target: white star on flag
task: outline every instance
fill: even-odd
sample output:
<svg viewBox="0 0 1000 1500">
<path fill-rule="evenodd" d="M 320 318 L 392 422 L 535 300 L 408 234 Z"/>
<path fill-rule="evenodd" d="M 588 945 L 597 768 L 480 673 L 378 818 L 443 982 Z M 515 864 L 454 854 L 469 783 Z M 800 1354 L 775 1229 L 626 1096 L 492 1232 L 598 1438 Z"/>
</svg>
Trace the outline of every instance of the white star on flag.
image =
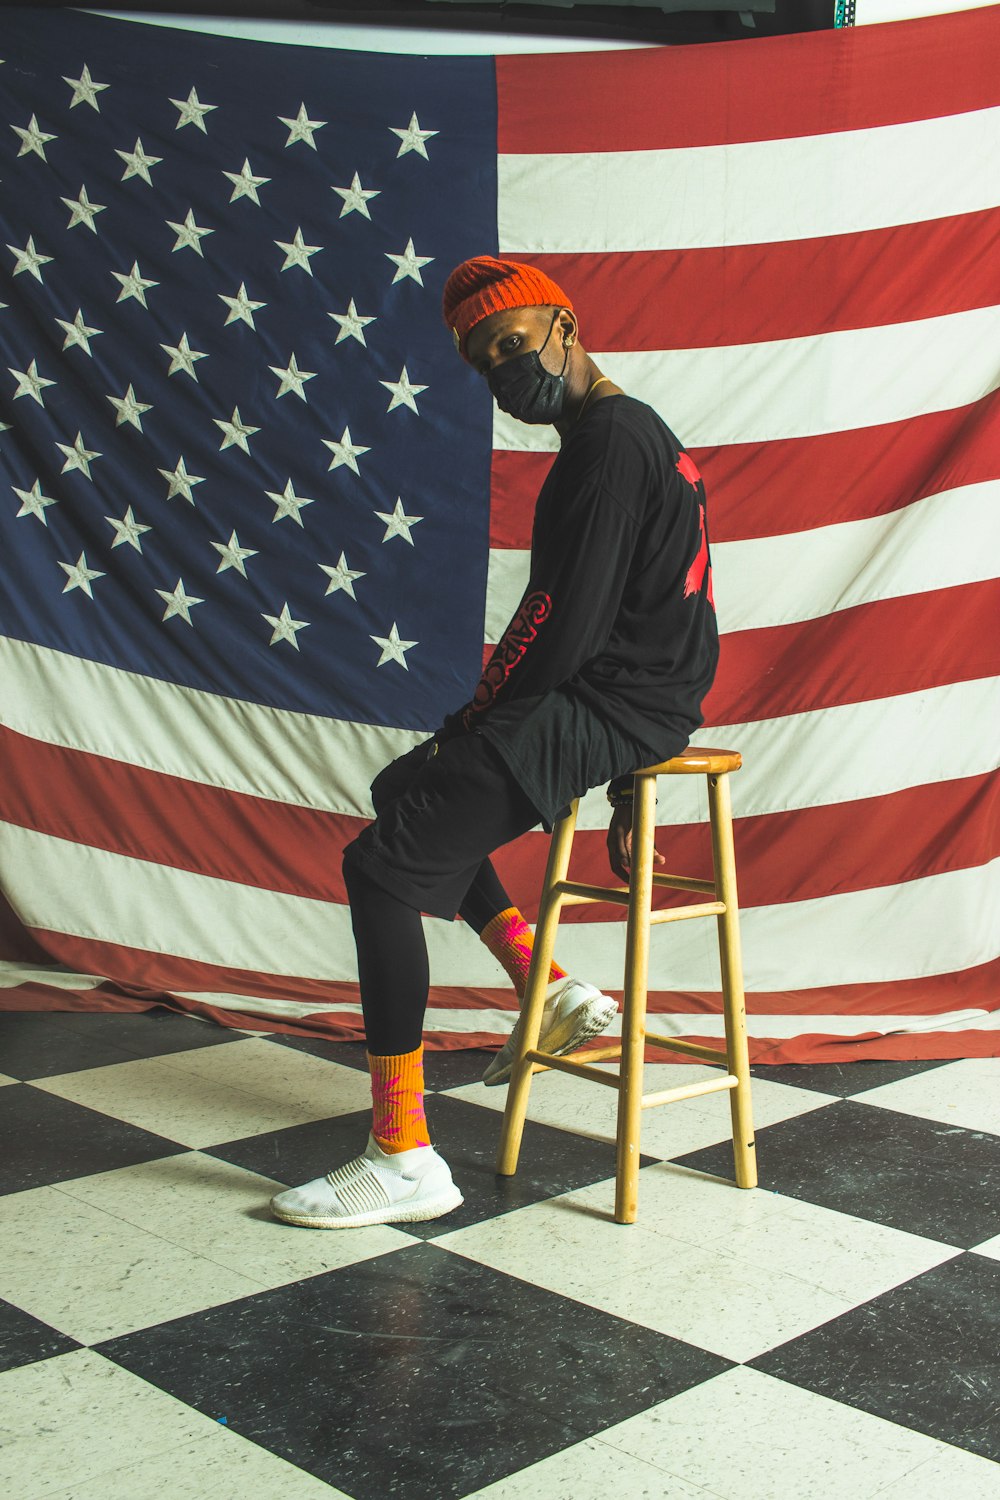
<svg viewBox="0 0 1000 1500">
<path fill-rule="evenodd" d="M 168 490 L 167 501 L 179 494 L 191 504 L 195 504 L 192 492 L 193 487 L 204 482 L 204 477 L 188 474 L 184 457 L 180 456 L 173 472 L 162 468 L 157 470 L 168 482 Z"/>
<path fill-rule="evenodd" d="M 405 652 L 417 645 L 418 641 L 405 641 L 400 639 L 396 623 L 394 622 L 386 639 L 372 634 L 370 638 L 381 647 L 381 654 L 376 666 L 380 667 L 390 661 L 396 662 L 408 671 L 408 665 L 405 659 Z"/>
<path fill-rule="evenodd" d="M 290 615 L 288 605 L 286 600 L 278 617 L 262 612 L 262 618 L 273 627 L 273 632 L 268 645 L 273 646 L 282 641 L 286 641 L 299 651 L 296 635 L 298 631 L 308 626 L 309 622 L 292 619 Z"/>
<path fill-rule="evenodd" d="M 82 223 L 96 235 L 97 231 L 94 219 L 98 213 L 105 211 L 106 205 L 90 202 L 85 185 L 81 185 L 80 192 L 76 200 L 64 197 L 60 199 L 70 211 L 70 220 L 67 228 L 72 228 Z"/>
<path fill-rule="evenodd" d="M 137 176 L 144 180 L 148 185 L 152 185 L 149 168 L 160 163 L 163 159 L 159 157 L 148 155 L 144 150 L 141 140 L 138 136 L 132 152 L 126 152 L 118 149 L 114 151 L 126 165 L 121 180 L 123 182 Z"/>
<path fill-rule="evenodd" d="M 178 235 L 172 251 L 189 248 L 203 258 L 204 254 L 200 242 L 202 238 L 215 232 L 213 229 L 199 227 L 194 218 L 193 210 L 189 208 L 183 223 L 166 220 L 165 223 Z"/>
<path fill-rule="evenodd" d="M 65 332 L 66 336 L 62 347 L 64 351 L 72 347 L 81 347 L 87 356 L 93 357 L 89 344 L 90 339 L 104 333 L 100 328 L 87 326 L 83 318 L 82 311 L 79 307 L 72 323 L 58 318 L 54 319 Z"/>
<path fill-rule="evenodd" d="M 397 153 L 397 159 L 410 152 L 416 152 L 425 159 L 429 159 L 425 144 L 426 141 L 440 132 L 433 130 L 421 130 L 415 111 L 411 116 L 408 127 L 404 128 L 389 127 L 392 133 L 398 136 L 401 143 Z"/>
<path fill-rule="evenodd" d="M 57 498 L 47 496 L 42 492 L 40 480 L 36 479 L 30 491 L 24 490 L 12 485 L 14 492 L 22 502 L 20 509 L 17 513 L 17 517 L 34 515 L 47 527 L 47 519 L 45 515 L 45 508 L 58 502 Z"/>
<path fill-rule="evenodd" d="M 300 226 L 296 231 L 292 242 L 273 241 L 277 246 L 286 252 L 284 263 L 281 268 L 282 273 L 292 267 L 298 267 L 304 270 L 311 276 L 313 275 L 310 258 L 324 248 L 318 245 L 306 245 L 303 238 Z"/>
<path fill-rule="evenodd" d="M 283 492 L 264 491 L 276 506 L 275 513 L 272 519 L 273 524 L 284 518 L 292 518 L 300 527 L 304 527 L 300 512 L 305 506 L 314 503 L 313 499 L 297 496 L 291 479 L 289 477 Z"/>
<path fill-rule="evenodd" d="M 397 382 L 382 381 L 378 382 L 393 394 L 386 412 L 390 412 L 397 407 L 406 406 L 419 415 L 415 397 L 427 389 L 427 385 L 415 385 L 410 382 L 405 364 Z"/>
<path fill-rule="evenodd" d="M 193 124 L 203 133 L 207 135 L 207 131 L 204 121 L 204 116 L 218 107 L 210 104 L 203 104 L 199 101 L 196 90 L 192 87 L 186 101 L 171 98 L 170 102 L 179 112 L 179 118 L 174 129 L 180 129 L 189 124 Z"/>
<path fill-rule="evenodd" d="M 43 280 L 40 270 L 41 265 L 50 263 L 53 258 L 42 254 L 36 250 L 33 237 L 29 235 L 25 249 L 21 250 L 8 243 L 7 248 L 15 257 L 17 263 L 12 275 L 16 276 L 26 271 L 42 284 Z"/>
<path fill-rule="evenodd" d="M 90 463 L 103 455 L 99 451 L 87 449 L 83 443 L 82 432 L 78 431 L 76 438 L 71 446 L 56 442 L 55 446 L 63 453 L 66 459 L 61 472 L 65 473 L 75 470 L 82 472 L 88 480 L 93 480 L 90 471 Z"/>
<path fill-rule="evenodd" d="M 296 356 L 292 352 L 287 369 L 269 365 L 270 370 L 279 377 L 280 384 L 275 400 L 292 391 L 304 402 L 307 400 L 304 389 L 304 383 L 314 378 L 317 372 L 300 371 L 297 365 Z"/>
<path fill-rule="evenodd" d="M 44 147 L 45 143 L 57 139 L 56 135 L 43 132 L 39 127 L 36 116 L 32 114 L 28 127 L 11 126 L 10 128 L 21 138 L 22 144 L 18 154 L 18 158 L 30 153 L 36 153 L 43 161 L 47 162 Z"/>
<path fill-rule="evenodd" d="M 123 518 L 119 520 L 109 516 L 104 517 L 107 523 L 112 526 L 116 533 L 115 539 L 111 544 L 112 549 L 127 544 L 142 555 L 141 535 L 151 530 L 150 526 L 137 522 L 131 504 L 127 509 Z"/>
<path fill-rule="evenodd" d="M 79 587 L 89 598 L 93 599 L 91 581 L 106 575 L 102 571 L 89 568 L 84 551 L 81 551 L 76 564 L 69 564 L 61 561 L 57 564 L 65 571 L 68 576 L 62 592 L 67 593 Z"/>
<path fill-rule="evenodd" d="M 254 301 L 248 298 L 245 283 L 241 283 L 237 294 L 233 299 L 222 294 L 216 294 L 230 307 L 230 312 L 225 321 L 224 327 L 238 320 L 242 320 L 252 329 L 256 331 L 253 313 L 268 304 L 262 301 Z"/>
<path fill-rule="evenodd" d="M 397 267 L 392 283 L 394 285 L 405 278 L 413 279 L 420 287 L 424 285 L 420 272 L 422 267 L 431 263 L 436 258 L 416 255 L 413 241 L 410 237 L 403 254 L 397 255 L 386 252 L 386 258 L 390 259 Z"/>
<path fill-rule="evenodd" d="M 197 383 L 198 377 L 194 367 L 196 361 L 207 358 L 207 353 L 193 350 L 190 346 L 186 332 L 183 332 L 177 346 L 171 346 L 165 343 L 159 346 L 172 357 L 167 374 L 171 376 L 179 371 L 186 373 Z"/>
<path fill-rule="evenodd" d="M 116 408 L 116 428 L 126 423 L 135 427 L 138 431 L 142 432 L 141 418 L 142 414 L 152 409 L 151 404 L 138 401 L 135 395 L 131 382 L 123 398 L 116 398 L 110 395 L 105 398 Z"/>
<path fill-rule="evenodd" d="M 364 327 L 376 320 L 374 316 L 363 316 L 358 314 L 353 297 L 345 314 L 328 313 L 328 316 L 339 324 L 339 331 L 334 344 L 338 344 L 348 337 L 353 337 L 366 348 L 366 341 L 363 331 Z"/>
<path fill-rule="evenodd" d="M 228 543 L 213 542 L 209 544 L 220 553 L 220 561 L 217 568 L 217 574 L 234 567 L 245 579 L 247 576 L 244 559 L 258 555 L 257 549 L 244 548 L 240 545 L 237 533 L 233 529 Z"/>
<path fill-rule="evenodd" d="M 334 456 L 329 465 L 329 471 L 346 464 L 356 475 L 360 473 L 357 462 L 358 457 L 370 451 L 369 447 L 353 444 L 349 429 L 346 425 L 340 442 L 332 440 L 321 440 L 324 446 L 328 447 Z"/>
<path fill-rule="evenodd" d="M 56 382 L 39 375 L 37 369 L 37 361 L 33 358 L 27 371 L 18 371 L 12 367 L 8 367 L 10 373 L 17 379 L 18 383 L 13 399 L 26 395 L 30 396 L 35 402 L 44 408 L 44 401 L 41 394 L 42 388 L 54 386 Z"/>
<path fill-rule="evenodd" d="M 342 590 L 346 592 L 351 599 L 356 601 L 353 585 L 355 580 L 367 575 L 363 572 L 352 570 L 348 566 L 345 554 L 342 551 L 337 566 L 318 564 L 322 571 L 328 575 L 329 581 L 325 594 L 327 595 Z"/>
<path fill-rule="evenodd" d="M 324 126 L 329 122 L 309 119 L 304 102 L 300 104 L 297 116 L 293 119 L 285 117 L 277 117 L 281 123 L 288 128 L 289 134 L 285 144 L 285 148 L 299 141 L 303 142 L 315 151 L 317 147 L 312 135 L 316 130 Z"/>
<path fill-rule="evenodd" d="M 360 213 L 367 219 L 371 219 L 367 204 L 369 199 L 379 195 L 380 190 L 367 190 L 363 189 L 357 172 L 355 172 L 350 188 L 333 187 L 332 190 L 343 198 L 343 205 L 339 217 L 342 218 L 355 211 Z"/>
<path fill-rule="evenodd" d="M 396 536 L 400 537 L 412 546 L 414 545 L 410 530 L 415 525 L 422 521 L 423 517 L 406 515 L 403 510 L 401 498 L 398 498 L 392 514 L 375 511 L 376 516 L 386 524 L 386 530 L 382 540 L 383 544 Z"/>
<path fill-rule="evenodd" d="M 111 273 L 121 284 L 122 289 L 117 299 L 118 303 L 131 298 L 137 300 L 143 308 L 148 309 L 145 297 L 146 289 L 161 284 L 157 281 L 142 277 L 137 262 L 133 262 L 131 272 L 127 275 L 116 272 Z"/>
<path fill-rule="evenodd" d="M 163 623 L 175 616 L 182 618 L 188 625 L 194 627 L 190 615 L 190 609 L 205 600 L 195 596 L 186 594 L 183 578 L 178 578 L 176 585 L 172 591 L 158 589 L 154 590 L 164 602 L 166 606 L 162 618 Z"/>
<path fill-rule="evenodd" d="M 223 170 L 223 175 L 233 183 L 233 190 L 229 202 L 234 202 L 243 197 L 248 197 L 255 205 L 260 206 L 260 202 L 257 191 L 259 187 L 271 181 L 270 177 L 262 176 L 258 177 L 253 174 L 248 158 L 245 158 L 241 171 L 237 175 Z"/>
<path fill-rule="evenodd" d="M 260 427 L 246 424 L 241 419 L 238 407 L 234 407 L 230 420 L 212 419 L 214 425 L 218 426 L 223 435 L 223 440 L 220 445 L 220 452 L 233 445 L 240 447 L 245 453 L 250 454 L 248 438 L 260 431 Z"/>
<path fill-rule="evenodd" d="M 70 108 L 74 108 L 81 102 L 86 103 L 99 114 L 100 110 L 97 98 L 98 93 L 107 89 L 110 85 L 96 82 L 92 78 L 88 66 L 84 65 L 79 79 L 73 79 L 63 74 L 63 81 L 70 86 L 73 91 L 73 96 L 70 103 Z"/>
</svg>

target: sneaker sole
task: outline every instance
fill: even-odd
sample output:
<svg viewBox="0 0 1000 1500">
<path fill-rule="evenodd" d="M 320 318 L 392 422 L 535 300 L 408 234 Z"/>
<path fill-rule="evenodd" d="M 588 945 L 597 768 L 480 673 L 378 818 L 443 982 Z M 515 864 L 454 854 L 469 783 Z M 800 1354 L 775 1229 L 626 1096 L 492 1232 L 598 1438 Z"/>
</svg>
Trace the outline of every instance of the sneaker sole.
<svg viewBox="0 0 1000 1500">
<path fill-rule="evenodd" d="M 462 1204 L 465 1198 L 455 1186 L 448 1193 L 442 1194 L 428 1202 L 390 1205 L 383 1209 L 349 1216 L 317 1216 L 301 1215 L 277 1209 L 271 1204 L 272 1215 L 282 1222 L 298 1227 L 321 1229 L 342 1229 L 396 1223 L 422 1222 L 443 1216 Z"/>
<path fill-rule="evenodd" d="M 605 1001 L 601 1004 L 594 1000 L 586 1005 L 582 1016 L 579 1009 L 539 1041 L 539 1049 L 556 1056 L 572 1051 L 587 1041 L 603 1033 L 618 1013 L 617 1003 Z M 509 1081 L 513 1066 L 512 1061 L 492 1071 L 488 1067 L 482 1079 L 485 1086 L 499 1086 Z"/>
</svg>

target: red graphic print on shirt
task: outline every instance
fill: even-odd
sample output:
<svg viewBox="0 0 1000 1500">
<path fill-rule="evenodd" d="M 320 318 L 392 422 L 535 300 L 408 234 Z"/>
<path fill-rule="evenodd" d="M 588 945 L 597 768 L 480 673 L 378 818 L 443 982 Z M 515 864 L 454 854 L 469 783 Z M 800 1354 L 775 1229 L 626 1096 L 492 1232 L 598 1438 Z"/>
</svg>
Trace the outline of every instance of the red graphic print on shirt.
<svg viewBox="0 0 1000 1500">
<path fill-rule="evenodd" d="M 514 616 L 503 637 L 496 647 L 486 667 L 469 705 L 463 712 L 463 720 L 467 729 L 474 715 L 483 712 L 491 706 L 503 685 L 524 656 L 529 646 L 538 634 L 538 627 L 551 615 L 552 599 L 547 593 L 537 591 L 525 597 Z"/>
<path fill-rule="evenodd" d="M 688 453 L 684 452 L 680 455 L 676 467 L 684 479 L 694 486 L 700 482 L 702 476 Z"/>
<path fill-rule="evenodd" d="M 708 602 L 714 610 L 711 564 L 709 559 L 708 542 L 705 524 L 705 506 L 703 502 L 699 506 L 699 524 L 700 528 L 699 549 L 685 577 L 684 595 L 685 599 L 701 591 L 707 573 L 707 596 Z"/>
</svg>

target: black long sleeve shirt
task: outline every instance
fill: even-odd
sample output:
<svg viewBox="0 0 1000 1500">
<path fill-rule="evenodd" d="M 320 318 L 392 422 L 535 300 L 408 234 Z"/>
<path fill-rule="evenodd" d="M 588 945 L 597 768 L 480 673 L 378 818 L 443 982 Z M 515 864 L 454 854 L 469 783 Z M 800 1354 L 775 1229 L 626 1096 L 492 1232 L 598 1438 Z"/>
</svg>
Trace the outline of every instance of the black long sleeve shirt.
<svg viewBox="0 0 1000 1500">
<path fill-rule="evenodd" d="M 566 437 L 539 495 L 534 520 L 529 581 L 517 611 L 491 657 L 470 703 L 448 725 L 481 731 L 516 772 L 546 816 L 587 787 L 572 784 L 586 774 L 559 724 L 571 722 L 576 738 L 592 715 L 621 742 L 619 773 L 679 753 L 701 721 L 701 702 L 714 678 L 718 652 L 703 483 L 694 464 L 665 423 L 645 404 L 623 394 L 598 400 Z M 546 766 L 540 785 L 535 786 L 533 742 Z M 541 744 L 547 731 L 561 740 L 559 754 Z"/>
</svg>

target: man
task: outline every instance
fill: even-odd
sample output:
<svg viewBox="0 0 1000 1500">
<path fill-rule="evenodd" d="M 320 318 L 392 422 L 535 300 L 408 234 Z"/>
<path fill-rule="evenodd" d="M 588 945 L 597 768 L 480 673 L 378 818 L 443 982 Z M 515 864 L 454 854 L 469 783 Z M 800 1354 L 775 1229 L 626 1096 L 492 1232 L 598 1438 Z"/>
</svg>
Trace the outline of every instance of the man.
<svg viewBox="0 0 1000 1500">
<path fill-rule="evenodd" d="M 439 733 L 386 769 L 371 787 L 377 817 L 345 851 L 344 868 L 356 942 L 373 1096 L 373 1128 L 364 1154 L 328 1175 L 272 1199 L 275 1216 L 306 1227 L 333 1228 L 437 1218 L 463 1201 L 446 1164 L 430 1144 L 423 1108 L 422 1029 L 430 978 L 420 912 L 449 919 L 459 912 L 501 959 L 522 997 L 532 935 L 493 871 L 489 853 L 541 822 L 548 830 L 573 798 L 606 781 L 614 810 L 607 840 L 611 867 L 627 881 L 630 861 L 632 770 L 680 753 L 701 721 L 700 704 L 713 678 L 718 655 L 703 487 L 695 465 L 657 414 L 605 377 L 579 343 L 577 318 L 565 291 L 535 267 L 484 256 L 460 264 L 444 286 L 443 311 L 460 353 L 485 379 L 500 408 L 522 422 L 554 425 L 563 444 L 536 502 L 528 588 L 469 703 L 448 718 Z M 540 1045 L 553 1052 L 570 1050 L 611 1023 L 615 1003 L 553 965 Z M 506 1081 L 515 1050 L 513 1037 L 487 1070 L 486 1083 Z"/>
</svg>

